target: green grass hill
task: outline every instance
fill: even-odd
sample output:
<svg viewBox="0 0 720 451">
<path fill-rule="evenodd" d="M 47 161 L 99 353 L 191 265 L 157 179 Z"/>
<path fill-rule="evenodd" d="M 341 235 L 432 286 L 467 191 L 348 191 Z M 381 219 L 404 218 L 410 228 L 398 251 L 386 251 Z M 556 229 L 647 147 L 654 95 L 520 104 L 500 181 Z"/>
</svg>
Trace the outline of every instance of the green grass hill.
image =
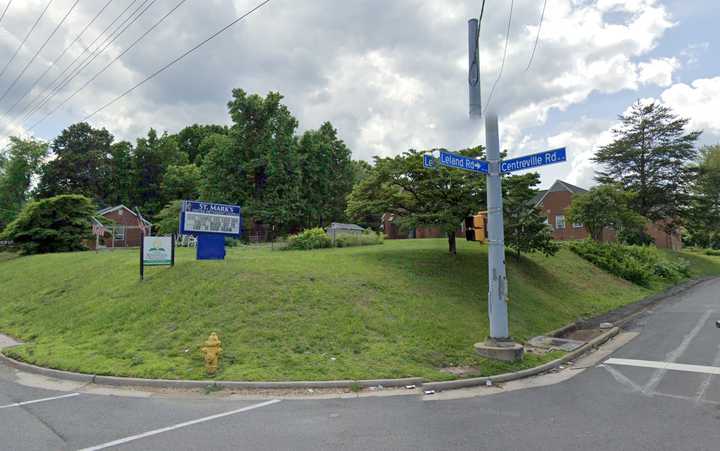
<svg viewBox="0 0 720 451">
<path fill-rule="evenodd" d="M 375 246 L 309 251 L 274 251 L 266 247 L 230 247 L 225 261 L 195 261 L 193 249 L 178 249 L 176 267 L 148 268 L 143 283 L 138 278 L 138 250 L 55 254 L 13 258 L 6 255 L 0 258 L 0 331 L 23 339 L 26 344 L 4 351 L 9 355 L 38 365 L 90 373 L 144 377 L 205 379 L 200 346 L 212 331 L 219 333 L 224 352 L 218 379 L 247 380 L 312 380 L 418 376 L 434 379 L 453 378 L 440 368 L 459 366 L 477 367 L 483 375 L 536 364 L 553 356 L 530 356 L 515 366 L 485 361 L 474 354 L 473 343 L 484 339 L 488 332 L 487 309 L 487 247 L 459 240 L 457 257 L 449 256 L 445 240 L 404 240 Z M 519 341 L 549 331 L 582 317 L 594 316 L 641 298 L 664 287 L 642 288 L 618 279 L 564 249 L 555 257 L 530 256 L 517 263 L 508 259 L 511 332 Z M 720 273 L 720 258 L 687 254 L 698 274 Z"/>
</svg>

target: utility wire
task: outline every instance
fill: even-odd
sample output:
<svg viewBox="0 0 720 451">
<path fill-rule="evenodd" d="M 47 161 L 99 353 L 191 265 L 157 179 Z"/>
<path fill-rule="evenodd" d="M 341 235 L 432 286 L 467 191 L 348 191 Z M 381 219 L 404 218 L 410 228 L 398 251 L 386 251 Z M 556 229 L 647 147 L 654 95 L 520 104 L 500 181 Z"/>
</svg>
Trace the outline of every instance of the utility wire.
<svg viewBox="0 0 720 451">
<path fill-rule="evenodd" d="M 510 9 L 507 28 L 506 35 L 505 45 L 500 69 L 497 77 L 491 89 L 488 100 L 485 106 L 485 111 L 487 111 L 498 83 L 502 77 L 507 54 L 508 47 L 509 41 L 512 18 L 514 4 L 514 0 L 511 0 Z"/>
<path fill-rule="evenodd" d="M 12 3 L 12 0 L 9 0 L 4 9 L 1 15 L 0 16 L 0 22 L 2 21 L 5 16 L 7 11 Z"/>
<path fill-rule="evenodd" d="M 152 0 L 145 6 L 148 0 L 145 0 L 132 14 L 121 23 L 101 45 L 96 48 L 80 67 L 74 70 L 72 74 L 67 76 L 54 90 L 51 94 L 44 99 L 34 110 L 27 114 L 24 120 L 28 119 L 39 110 L 46 105 L 86 68 L 112 44 L 152 6 L 158 0 Z M 130 20 L 135 13 L 143 7 L 145 8 L 141 11 Z"/>
<path fill-rule="evenodd" d="M 248 17 L 269 3 L 272 0 L 264 0 L 253 8 L 231 22 L 227 25 L 211 35 L 207 38 L 196 45 L 151 74 L 141 81 L 98 109 L 83 118 L 82 120 L 86 121 L 95 115 L 116 102 L 161 73 L 187 56 L 234 25 Z"/>
<path fill-rule="evenodd" d="M 0 80 L 4 74 L 19 52 L 24 45 L 27 40 L 33 32 L 51 4 L 54 0 L 49 0 L 45 7 L 39 16 L 34 23 L 31 28 L 15 51 L 13 55 L 0 72 Z"/>
<path fill-rule="evenodd" d="M 134 41 L 123 51 L 106 65 L 92 77 L 59 104 L 42 118 L 38 123 L 42 122 L 44 119 L 53 114 L 61 107 L 95 80 L 103 73 L 114 63 L 130 50 L 147 35 L 151 32 L 184 3 L 187 0 L 180 0 L 171 10 L 162 17 L 147 30 Z"/>
<path fill-rule="evenodd" d="M 67 52 L 82 36 L 112 2 L 114 0 L 108 0 L 107 2 L 86 26 L 80 31 L 69 45 L 63 49 L 63 50 L 48 66 L 42 74 L 38 77 L 24 94 L 10 107 L 6 113 L 9 115 L 18 104 L 30 94 L 35 87 L 48 73 Z"/>
<path fill-rule="evenodd" d="M 47 93 L 54 93 L 56 89 L 66 78 L 62 78 L 75 64 L 78 60 L 87 54 L 96 42 L 102 38 L 115 24 L 138 0 L 132 0 L 118 16 L 98 34 L 95 38 L 89 45 L 85 46 L 84 50 L 74 58 L 72 62 L 65 67 L 63 71 L 54 78 L 50 83 L 44 93 L 39 94 L 28 103 L 19 114 L 21 116 L 25 114 L 25 118 L 27 118 L 26 112 L 30 110 L 35 110 L 35 102 Z M 47 95 L 39 102 L 42 103 L 49 98 Z M 81 64 L 88 59 L 86 57 L 80 64 Z M 59 80 L 61 80 L 57 86 L 56 83 Z M 99 44 L 97 48 L 98 48 L 103 44 Z M 74 68 L 71 73 L 75 70 Z"/>
<path fill-rule="evenodd" d="M 0 97 L 0 103 L 7 96 L 10 91 L 15 85 L 22 77 L 30 66 L 36 59 L 40 53 L 45 47 L 57 32 L 62 25 L 75 8 L 80 0 L 75 0 L 75 1 L 67 12 L 56 26 L 52 32 L 23 68 L 10 85 L 6 89 Z"/>
<path fill-rule="evenodd" d="M 539 22 L 538 29 L 535 41 L 531 55 L 527 66 L 525 70 L 527 72 L 530 68 L 532 64 L 535 55 L 539 40 L 544 17 L 547 4 L 547 0 L 544 0 L 543 6 Z"/>
</svg>

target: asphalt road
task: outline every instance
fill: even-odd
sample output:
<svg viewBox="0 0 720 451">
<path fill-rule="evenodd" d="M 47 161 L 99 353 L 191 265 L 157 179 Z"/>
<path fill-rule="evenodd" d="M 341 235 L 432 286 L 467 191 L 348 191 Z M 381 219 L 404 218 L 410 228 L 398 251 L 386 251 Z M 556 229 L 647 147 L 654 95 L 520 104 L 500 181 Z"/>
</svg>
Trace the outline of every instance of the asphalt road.
<svg viewBox="0 0 720 451">
<path fill-rule="evenodd" d="M 657 308 L 627 327 L 640 334 L 602 361 L 568 379 L 556 384 L 486 395 L 480 387 L 462 399 L 446 399 L 443 395 L 365 397 L 346 399 L 277 400 L 269 399 L 247 400 L 218 399 L 206 396 L 138 398 L 41 389 L 19 384 L 17 372 L 0 366 L 0 450 L 85 449 L 185 450 L 190 449 L 265 450 L 383 449 L 402 450 L 707 450 L 720 451 L 720 331 L 714 324 L 720 317 L 720 280 L 708 281 Z"/>
</svg>

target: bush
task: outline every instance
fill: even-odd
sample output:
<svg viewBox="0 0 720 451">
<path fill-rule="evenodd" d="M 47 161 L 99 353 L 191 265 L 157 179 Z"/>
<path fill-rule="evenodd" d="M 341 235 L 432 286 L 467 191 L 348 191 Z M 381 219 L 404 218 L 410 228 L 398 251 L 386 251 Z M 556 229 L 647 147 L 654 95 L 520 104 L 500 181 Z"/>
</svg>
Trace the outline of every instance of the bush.
<svg viewBox="0 0 720 451">
<path fill-rule="evenodd" d="M 292 235 L 288 238 L 288 246 L 284 249 L 293 250 L 308 250 L 332 247 L 332 241 L 331 239 L 322 228 L 314 228 L 305 230 L 298 234 Z"/>
<path fill-rule="evenodd" d="M 86 250 L 83 240 L 91 237 L 91 218 L 96 209 L 90 199 L 80 195 L 61 195 L 28 203 L 14 221 L 10 223 L 0 237 L 0 240 L 12 240 L 23 254 L 32 254 Z"/>
<path fill-rule="evenodd" d="M 570 250 L 599 267 L 611 273 L 636 284 L 647 287 L 654 278 L 670 281 L 675 281 L 689 276 L 689 264 L 685 259 L 669 260 L 657 248 L 645 246 L 631 246 L 614 243 L 599 243 L 589 240 L 570 243 Z"/>
<path fill-rule="evenodd" d="M 709 249 L 705 251 L 705 254 L 711 256 L 720 256 L 720 250 L 716 249 Z"/>
<path fill-rule="evenodd" d="M 357 246 L 372 245 L 383 244 L 383 235 L 381 234 L 370 231 L 366 231 L 361 234 L 342 234 L 336 237 L 335 246 L 339 248 Z"/>
</svg>

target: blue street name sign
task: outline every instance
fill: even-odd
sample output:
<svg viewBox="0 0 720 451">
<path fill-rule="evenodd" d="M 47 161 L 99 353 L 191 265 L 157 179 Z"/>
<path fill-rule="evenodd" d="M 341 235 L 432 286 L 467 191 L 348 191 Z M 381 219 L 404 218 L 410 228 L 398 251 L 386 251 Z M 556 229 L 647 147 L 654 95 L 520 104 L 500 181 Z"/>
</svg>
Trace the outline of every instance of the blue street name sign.
<svg viewBox="0 0 720 451">
<path fill-rule="evenodd" d="M 180 233 L 193 235 L 206 234 L 224 235 L 239 238 L 242 232 L 242 215 L 240 206 L 194 201 L 183 201 L 181 208 L 180 219 Z"/>
<path fill-rule="evenodd" d="M 501 173 L 507 173 L 552 164 L 558 163 L 566 161 L 566 149 L 564 148 L 557 149 L 507 160 L 502 161 L 500 167 Z"/>
<path fill-rule="evenodd" d="M 472 158 L 454 154 L 444 150 L 440 150 L 440 164 L 450 167 L 486 174 L 489 172 L 489 166 L 487 161 L 477 160 Z"/>
<path fill-rule="evenodd" d="M 423 157 L 423 166 L 426 168 L 434 168 L 435 166 L 435 160 L 433 156 L 428 154 L 424 154 Z"/>
</svg>

